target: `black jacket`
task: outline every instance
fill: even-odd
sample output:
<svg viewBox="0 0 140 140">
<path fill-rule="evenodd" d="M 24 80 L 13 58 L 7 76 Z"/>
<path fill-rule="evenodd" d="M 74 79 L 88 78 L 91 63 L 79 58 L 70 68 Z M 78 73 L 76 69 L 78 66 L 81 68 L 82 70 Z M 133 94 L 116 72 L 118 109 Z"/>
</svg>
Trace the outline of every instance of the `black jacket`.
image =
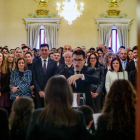
<svg viewBox="0 0 140 140">
<path fill-rule="evenodd" d="M 82 112 L 78 111 L 76 111 L 79 119 L 78 120 L 77 125 L 71 127 L 65 128 L 58 128 L 54 126 L 47 122 L 45 122 L 45 119 L 44 119 L 37 123 L 37 120 L 40 114 L 42 113 L 43 109 L 39 109 L 34 111 L 31 119 L 27 133 L 27 137 L 26 140 L 88 140 L 92 137 L 86 129 L 85 121 Z M 93 138 L 92 140 L 94 140 Z"/>
<path fill-rule="evenodd" d="M 126 71 L 128 72 L 128 76 L 131 70 L 132 71 L 136 69 L 135 67 L 135 63 L 134 60 L 131 61 L 126 64 Z"/>
<path fill-rule="evenodd" d="M 79 79 L 76 81 L 77 87 L 74 86 L 76 85 L 71 85 L 71 86 L 73 90 L 73 92 L 84 93 L 85 93 L 86 99 L 86 104 L 93 108 L 93 101 L 90 90 L 91 86 L 91 84 L 97 84 L 99 83 L 99 79 L 98 76 L 94 76 L 95 70 L 96 69 L 85 67 L 87 66 L 84 66 L 81 71 L 81 72 L 79 73 L 84 74 L 85 78 L 85 80 Z M 70 76 L 74 75 L 74 68 L 72 67 L 68 68 L 64 68 L 63 71 L 62 71 L 58 74 L 63 75 L 68 79 Z"/>
</svg>

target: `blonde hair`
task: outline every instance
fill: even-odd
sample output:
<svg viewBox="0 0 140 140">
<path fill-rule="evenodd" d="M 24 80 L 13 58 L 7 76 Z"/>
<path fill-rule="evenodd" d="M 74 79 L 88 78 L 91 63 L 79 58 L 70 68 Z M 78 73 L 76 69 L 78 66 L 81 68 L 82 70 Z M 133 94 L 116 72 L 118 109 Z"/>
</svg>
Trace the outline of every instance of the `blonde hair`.
<svg viewBox="0 0 140 140">
<path fill-rule="evenodd" d="M 8 53 L 6 59 L 6 63 L 7 69 L 9 67 L 9 63 L 8 59 L 11 54 L 13 55 L 12 70 L 12 71 L 15 70 L 15 61 L 14 54 L 10 53 Z"/>
<path fill-rule="evenodd" d="M 3 53 L 1 52 L 0 51 L 1 55 L 2 53 L 3 59 L 1 66 L 1 72 L 4 74 L 8 73 L 7 72 L 5 61 L 5 58 Z"/>
</svg>

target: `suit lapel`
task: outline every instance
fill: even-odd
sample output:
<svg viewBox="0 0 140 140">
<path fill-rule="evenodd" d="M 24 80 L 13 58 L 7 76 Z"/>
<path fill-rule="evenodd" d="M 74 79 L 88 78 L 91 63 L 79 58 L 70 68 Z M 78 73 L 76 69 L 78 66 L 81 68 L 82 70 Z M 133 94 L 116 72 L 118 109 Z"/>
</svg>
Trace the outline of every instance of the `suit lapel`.
<svg viewBox="0 0 140 140">
<path fill-rule="evenodd" d="M 50 66 L 51 62 L 50 63 L 51 59 L 49 58 L 48 58 L 47 68 L 46 73 L 46 75 L 49 70 L 50 68 L 49 64 Z"/>
</svg>

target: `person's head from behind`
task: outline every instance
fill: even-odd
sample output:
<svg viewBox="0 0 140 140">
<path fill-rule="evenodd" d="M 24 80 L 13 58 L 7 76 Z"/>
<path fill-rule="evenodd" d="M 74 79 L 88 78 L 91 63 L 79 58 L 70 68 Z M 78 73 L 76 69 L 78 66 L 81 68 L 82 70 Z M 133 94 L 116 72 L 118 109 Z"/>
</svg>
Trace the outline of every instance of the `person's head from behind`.
<svg viewBox="0 0 140 140">
<path fill-rule="evenodd" d="M 49 52 L 49 45 L 47 44 L 41 44 L 40 46 L 40 50 L 41 56 L 43 59 L 47 59 Z"/>
<path fill-rule="evenodd" d="M 120 52 L 120 58 L 123 62 L 124 61 L 127 59 L 127 51 L 124 49 L 123 48 Z"/>
<path fill-rule="evenodd" d="M 132 50 L 133 50 L 133 54 L 135 59 L 137 59 L 138 55 L 138 46 L 134 46 Z"/>
<path fill-rule="evenodd" d="M 124 71 L 123 70 L 121 62 L 119 58 L 117 57 L 116 57 L 112 59 L 111 64 L 111 71 L 120 72 Z"/>
<path fill-rule="evenodd" d="M 19 71 L 23 72 L 28 69 L 25 59 L 22 57 L 21 57 L 17 60 L 16 65 L 16 70 L 20 70 Z"/>
<path fill-rule="evenodd" d="M 86 60 L 85 53 L 84 51 L 79 49 L 80 50 L 75 50 L 72 55 L 73 63 L 73 67 L 74 65 L 75 70 L 77 70 L 77 71 L 82 69 L 84 66 Z"/>
<path fill-rule="evenodd" d="M 17 133 L 21 134 L 24 133 L 23 135 L 26 135 L 26 132 L 28 128 L 29 123 L 32 113 L 32 112 L 34 108 L 34 104 L 32 99 L 27 97 L 21 97 L 16 100 L 14 102 L 12 106 L 12 108 L 9 121 L 10 123 L 11 130 L 11 134 L 14 136 Z"/>
<path fill-rule="evenodd" d="M 111 86 L 110 90 L 107 95 L 105 101 L 104 107 L 103 108 L 102 113 L 109 116 L 110 117 L 109 121 L 109 125 L 118 124 L 119 130 L 118 128 L 119 132 L 121 130 L 123 131 L 122 125 L 125 129 L 130 127 L 129 126 L 129 125 L 133 127 L 133 128 L 129 128 L 133 130 L 134 129 L 135 125 L 135 114 L 136 98 L 136 94 L 134 89 L 130 82 L 127 80 L 116 80 L 116 82 L 115 80 Z"/>
<path fill-rule="evenodd" d="M 74 112 L 73 111 L 73 109 L 71 108 L 73 100 L 72 90 L 66 79 L 62 76 L 55 76 L 51 78 L 50 78 L 45 88 L 45 100 L 44 98 L 45 105 L 45 109 L 41 117 L 39 118 L 41 119 L 45 118 L 47 122 L 54 125 L 58 127 L 69 126 L 73 126 L 76 121 L 74 118 L 76 117 L 70 113 Z"/>
<path fill-rule="evenodd" d="M 86 124 L 86 128 L 90 128 L 93 122 L 93 113 L 94 113 L 91 107 L 86 105 L 84 105 L 79 108 L 79 109 L 84 115 L 85 120 Z"/>
</svg>

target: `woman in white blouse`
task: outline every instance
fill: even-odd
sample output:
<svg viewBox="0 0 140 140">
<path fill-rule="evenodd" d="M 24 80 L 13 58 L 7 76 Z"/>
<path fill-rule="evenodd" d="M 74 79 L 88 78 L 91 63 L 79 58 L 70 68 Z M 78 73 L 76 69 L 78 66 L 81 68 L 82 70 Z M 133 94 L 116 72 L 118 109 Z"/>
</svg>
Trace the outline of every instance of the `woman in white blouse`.
<svg viewBox="0 0 140 140">
<path fill-rule="evenodd" d="M 105 85 L 107 93 L 108 93 L 113 82 L 118 79 L 123 79 L 128 80 L 128 73 L 127 72 L 123 70 L 121 62 L 119 58 L 114 58 L 113 60 L 112 58 L 111 65 L 111 71 L 109 71 L 107 72 Z"/>
</svg>

